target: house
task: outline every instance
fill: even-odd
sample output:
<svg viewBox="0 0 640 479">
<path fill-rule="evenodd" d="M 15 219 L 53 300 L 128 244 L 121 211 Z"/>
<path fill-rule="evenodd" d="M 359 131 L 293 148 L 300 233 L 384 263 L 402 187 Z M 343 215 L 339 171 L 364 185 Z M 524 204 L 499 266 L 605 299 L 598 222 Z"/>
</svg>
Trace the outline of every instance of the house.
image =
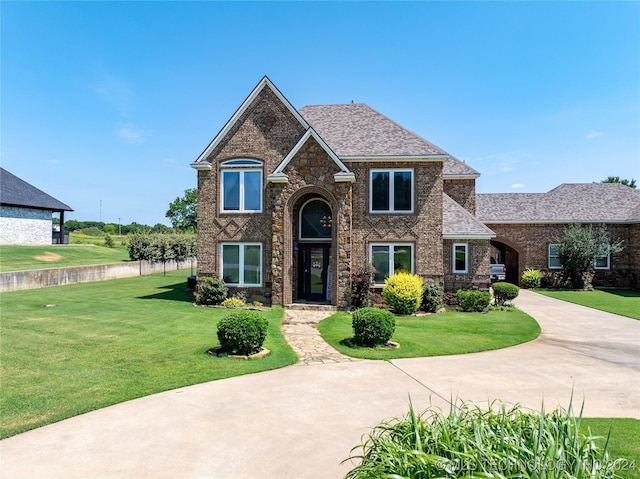
<svg viewBox="0 0 640 479">
<path fill-rule="evenodd" d="M 233 291 L 242 290 L 248 298 L 276 305 L 288 305 L 298 301 L 316 301 L 346 308 L 349 304 L 351 274 L 373 263 L 376 287 L 382 288 L 384 277 L 400 270 L 410 271 L 453 290 L 460 288 L 488 289 L 490 242 L 497 235 L 476 218 L 475 182 L 479 173 L 443 150 L 401 126 L 365 104 L 319 105 L 295 109 L 267 77 L 262 79 L 191 167 L 198 171 L 198 276 L 220 276 Z"/>
<path fill-rule="evenodd" d="M 4 169 L 0 167 L 0 245 L 48 245 L 54 243 L 67 242 L 64 233 L 64 211 L 74 211 L 67 205 L 21 179 Z M 52 234 L 52 213 L 60 213 L 60 231 Z"/>
<path fill-rule="evenodd" d="M 498 255 L 507 268 L 507 281 L 517 284 L 525 268 L 531 267 L 552 275 L 563 269 L 557 254 L 556 242 L 565 228 L 572 223 L 605 226 L 611 242 L 622 240 L 624 248 L 621 252 L 595 258 L 595 273 L 592 285 L 603 287 L 631 287 L 640 288 L 640 191 L 618 183 L 591 183 L 587 184 L 563 184 L 546 193 L 478 194 L 476 200 L 477 218 L 493 230 L 497 235 L 492 240 L 492 255 Z"/>
</svg>

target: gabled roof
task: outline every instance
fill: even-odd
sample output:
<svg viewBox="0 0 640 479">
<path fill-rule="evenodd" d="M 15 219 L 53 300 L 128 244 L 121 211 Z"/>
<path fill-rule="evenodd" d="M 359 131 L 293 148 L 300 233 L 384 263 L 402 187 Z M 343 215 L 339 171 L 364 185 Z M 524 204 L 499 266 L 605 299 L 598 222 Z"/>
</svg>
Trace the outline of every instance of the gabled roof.
<svg viewBox="0 0 640 479">
<path fill-rule="evenodd" d="M 516 193 L 494 194 L 478 194 L 476 198 L 477 218 L 486 223 L 549 223 L 598 222 L 615 223 L 640 222 L 640 191 L 621 184 L 613 183 L 588 183 L 584 184 L 562 184 L 546 193 Z"/>
<path fill-rule="evenodd" d="M 191 166 L 196 169 L 205 168 L 210 168 L 210 164 L 206 160 L 213 150 L 214 150 L 256 98 L 265 88 L 269 88 L 278 98 L 297 120 L 302 124 L 305 129 L 309 129 L 309 125 L 305 120 L 270 80 L 266 75 L 262 79 L 245 100 L 238 109 L 212 141 Z"/>
<path fill-rule="evenodd" d="M 446 194 L 443 192 L 443 230 L 442 234 L 443 238 L 456 239 L 486 239 L 493 238 L 497 235 L 469 212 Z"/>
<path fill-rule="evenodd" d="M 425 159 L 433 161 L 444 161 L 443 170 L 445 177 L 458 178 L 464 177 L 473 178 L 480 176 L 479 172 L 460 161 L 445 151 L 418 135 L 408 130 L 364 103 L 353 103 L 349 104 L 319 105 L 306 106 L 300 109 L 301 114 L 326 142 L 333 151 L 344 161 L 365 159 L 366 160 L 385 160 L 394 158 L 411 159 Z"/>
<path fill-rule="evenodd" d="M 56 199 L 39 189 L 35 187 L 2 168 L 0 168 L 0 205 L 8 206 L 22 207 L 55 211 L 74 211 L 69 206 Z"/>
<path fill-rule="evenodd" d="M 311 126 L 278 166 L 273 173 L 266 178 L 270 181 L 278 183 L 287 181 L 287 177 L 284 173 L 284 169 L 306 142 L 312 137 L 323 149 L 341 171 L 333 176 L 336 182 L 355 182 L 355 176 L 344 164 L 328 146 L 325 142 Z"/>
</svg>

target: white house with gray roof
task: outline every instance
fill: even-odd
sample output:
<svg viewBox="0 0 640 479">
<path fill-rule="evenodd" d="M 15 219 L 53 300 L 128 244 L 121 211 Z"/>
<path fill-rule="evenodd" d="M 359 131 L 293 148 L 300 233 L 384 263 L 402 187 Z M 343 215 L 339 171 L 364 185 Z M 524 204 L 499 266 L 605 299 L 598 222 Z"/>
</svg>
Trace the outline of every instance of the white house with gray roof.
<svg viewBox="0 0 640 479">
<path fill-rule="evenodd" d="M 0 245 L 47 245 L 64 241 L 64 211 L 74 211 L 67 205 L 0 167 Z M 60 213 L 60 230 L 57 241 L 52 229 L 52 213 Z"/>
</svg>

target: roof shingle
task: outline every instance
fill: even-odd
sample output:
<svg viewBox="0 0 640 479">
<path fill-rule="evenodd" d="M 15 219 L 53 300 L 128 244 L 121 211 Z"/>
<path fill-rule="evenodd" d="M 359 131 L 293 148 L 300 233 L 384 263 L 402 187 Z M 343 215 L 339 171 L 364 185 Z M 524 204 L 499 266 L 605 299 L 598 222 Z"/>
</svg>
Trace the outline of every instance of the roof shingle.
<svg viewBox="0 0 640 479">
<path fill-rule="evenodd" d="M 481 222 L 474 216 L 445 193 L 443 193 L 443 236 L 448 237 L 458 237 L 462 238 L 475 237 L 496 237 L 495 233 Z"/>
<path fill-rule="evenodd" d="M 10 206 L 14 206 L 57 211 L 74 211 L 69 206 L 56 199 L 39 189 L 21 179 L 4 169 L 0 167 L 0 204 Z"/>
</svg>

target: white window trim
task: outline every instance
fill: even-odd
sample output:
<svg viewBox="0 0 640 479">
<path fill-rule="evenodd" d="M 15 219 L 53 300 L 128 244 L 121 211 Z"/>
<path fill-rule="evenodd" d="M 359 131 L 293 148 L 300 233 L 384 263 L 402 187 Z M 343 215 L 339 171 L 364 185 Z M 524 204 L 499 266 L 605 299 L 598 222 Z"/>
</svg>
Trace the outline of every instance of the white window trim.
<svg viewBox="0 0 640 479">
<path fill-rule="evenodd" d="M 220 278 L 223 279 L 224 264 L 223 261 L 223 252 L 224 246 L 232 245 L 239 247 L 239 275 L 240 283 L 224 283 L 229 286 L 240 287 L 261 287 L 263 279 L 263 248 L 262 243 L 244 242 L 225 242 L 220 244 Z M 260 262 L 259 266 L 260 278 L 260 283 L 244 283 L 244 246 L 259 246 L 260 250 Z"/>
<path fill-rule="evenodd" d="M 372 214 L 387 214 L 391 213 L 396 214 L 411 214 L 414 212 L 415 180 L 415 173 L 413 168 L 382 168 L 380 169 L 371 169 L 369 177 L 369 212 Z M 395 210 L 393 198 L 394 198 L 394 188 L 393 173 L 396 172 L 411 172 L 411 206 L 410 210 Z M 373 210 L 373 174 L 380 172 L 385 172 L 389 173 L 389 210 Z"/>
<path fill-rule="evenodd" d="M 468 243 L 453 243 L 452 248 L 452 272 L 456 274 L 468 274 L 469 252 L 469 247 Z M 465 263 L 464 270 L 456 270 L 456 247 L 460 246 L 464 247 L 465 259 Z"/>
<path fill-rule="evenodd" d="M 558 244 L 549 244 L 548 247 L 548 269 L 556 269 L 554 270 L 562 269 L 562 265 L 558 266 L 552 266 L 551 263 L 551 259 L 552 257 L 551 252 L 551 248 L 556 246 L 557 248 Z M 553 258 L 558 258 L 559 261 L 559 256 L 554 255 Z"/>
<path fill-rule="evenodd" d="M 263 165 L 261 161 L 249 159 L 233 159 L 221 163 L 220 176 L 220 198 L 221 212 L 228 213 L 263 213 L 263 186 L 264 182 L 263 175 Z M 260 208 L 256 210 L 249 209 L 245 209 L 244 176 L 244 172 L 255 172 L 260 171 Z M 239 210 L 225 209 L 224 198 L 224 172 L 239 172 L 240 177 L 239 182 Z"/>
<path fill-rule="evenodd" d="M 389 260 L 389 265 L 388 263 L 389 271 L 389 277 L 394 274 L 394 266 L 391 260 L 393 257 L 394 249 L 396 246 L 407 247 L 411 247 L 411 259 L 410 257 L 411 265 L 411 274 L 414 274 L 415 264 L 415 245 L 411 243 L 385 243 L 378 242 L 374 243 L 369 243 L 369 261 L 372 265 L 373 261 L 373 247 L 378 247 L 385 246 L 388 248 Z M 374 286 L 384 285 L 384 283 L 374 283 Z"/>
</svg>

